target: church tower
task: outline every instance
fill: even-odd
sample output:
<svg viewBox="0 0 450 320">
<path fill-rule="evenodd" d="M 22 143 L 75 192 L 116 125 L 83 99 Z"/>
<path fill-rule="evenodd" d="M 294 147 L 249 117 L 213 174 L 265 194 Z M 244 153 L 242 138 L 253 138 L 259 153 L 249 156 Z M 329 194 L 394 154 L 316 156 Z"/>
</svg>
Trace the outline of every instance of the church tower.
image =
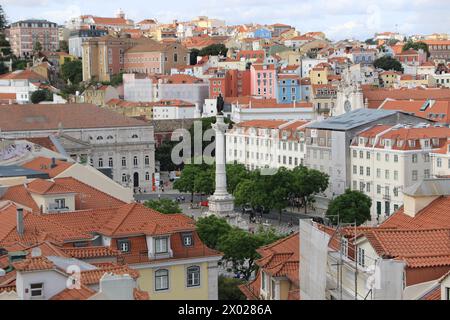
<svg viewBox="0 0 450 320">
<path fill-rule="evenodd" d="M 365 108 L 365 106 L 363 98 L 363 94 L 360 83 L 355 81 L 351 78 L 350 69 L 345 69 L 342 74 L 342 80 L 338 87 L 335 108 L 331 112 L 331 116 L 338 116 L 357 109 Z"/>
</svg>

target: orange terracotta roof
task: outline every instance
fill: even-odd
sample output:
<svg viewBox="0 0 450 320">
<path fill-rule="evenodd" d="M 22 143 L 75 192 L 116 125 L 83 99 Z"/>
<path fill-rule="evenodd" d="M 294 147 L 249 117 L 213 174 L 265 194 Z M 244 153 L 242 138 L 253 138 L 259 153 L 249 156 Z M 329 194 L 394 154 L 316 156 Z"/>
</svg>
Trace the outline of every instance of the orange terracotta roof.
<svg viewBox="0 0 450 320">
<path fill-rule="evenodd" d="M 88 287 L 84 285 L 81 285 L 80 289 L 76 289 L 76 288 L 73 289 L 67 288 L 50 298 L 50 300 L 86 300 L 95 294 L 96 292 Z"/>
<path fill-rule="evenodd" d="M 55 215 L 37 215 L 24 210 L 24 234 L 22 236 L 17 233 L 16 222 L 16 215 L 17 209 L 16 205 L 10 204 L 0 209 L 0 244 L 5 245 L 17 243 L 21 243 L 31 245 L 37 244 L 47 240 L 58 243 L 73 241 L 89 240 L 92 239 L 92 235 L 72 229 L 70 226 L 60 224 L 51 217 Z"/>
<path fill-rule="evenodd" d="M 55 267 L 53 263 L 45 257 L 44 256 L 40 256 L 38 257 L 33 257 L 29 258 L 13 263 L 14 268 L 18 271 L 25 272 L 29 271 L 44 270 L 50 270 L 54 268 Z"/>
<path fill-rule="evenodd" d="M 0 93 L 0 100 L 15 100 L 16 98 L 16 93 Z"/>
<path fill-rule="evenodd" d="M 57 194 L 74 193 L 74 191 L 61 184 L 58 184 L 54 182 L 48 180 L 38 179 L 34 179 L 34 180 L 30 182 L 26 185 L 28 190 L 33 193 L 44 195 L 55 194 Z"/>
<path fill-rule="evenodd" d="M 81 247 L 77 248 L 73 247 L 65 247 L 61 249 L 64 253 L 74 258 L 81 259 L 86 259 L 104 257 L 115 257 L 120 255 L 120 252 L 109 247 L 103 246 L 92 246 L 88 247 Z"/>
<path fill-rule="evenodd" d="M 245 121 L 238 124 L 236 125 L 239 127 L 246 127 L 265 128 L 270 128 L 274 129 L 287 122 L 288 121 L 280 120 L 248 120 L 250 121 Z"/>
<path fill-rule="evenodd" d="M 86 285 L 99 284 L 100 280 L 106 273 L 110 273 L 116 275 L 123 275 L 127 274 L 136 280 L 139 276 L 139 271 L 132 269 L 125 265 L 113 265 L 111 266 L 107 266 L 100 268 L 92 270 L 82 271 L 81 274 L 81 284 Z"/>
<path fill-rule="evenodd" d="M 92 18 L 93 18 L 95 24 L 110 25 L 126 25 L 128 24 L 126 19 L 117 17 L 112 18 L 106 17 L 97 17 L 93 16 Z"/>
<path fill-rule="evenodd" d="M 28 69 L 24 70 L 23 70 L 11 72 L 3 75 L 0 75 L 0 79 L 22 80 L 37 81 L 47 81 L 44 77 L 33 71 Z"/>
<path fill-rule="evenodd" d="M 383 103 L 380 107 L 380 109 L 393 110 L 397 110 L 411 113 L 419 117 L 428 119 L 435 120 L 442 123 L 450 123 L 450 98 L 449 100 L 433 101 L 430 106 L 423 111 L 421 111 L 422 106 L 425 104 L 426 100 L 388 100 Z M 440 116 L 444 114 L 444 117 Z M 433 117 L 430 116 L 433 115 Z"/>
<path fill-rule="evenodd" d="M 119 114 L 115 112 L 89 104 L 27 104 L 22 105 L 5 105 L 0 108 L 1 115 L 9 115 L 6 117 L 0 115 L 0 125 L 2 132 L 36 130 L 58 130 L 61 126 L 66 129 L 71 128 L 100 128 L 109 127 L 148 126 L 146 122 L 139 121 Z"/>
<path fill-rule="evenodd" d="M 364 233 L 366 237 L 379 256 L 390 258 L 397 258 L 405 261 L 409 267 L 414 268 L 423 267 L 450 266 L 450 229 L 391 229 L 375 228 Z"/>
<path fill-rule="evenodd" d="M 424 228 L 450 228 L 450 210 L 447 209 L 450 207 L 450 196 L 442 196 L 431 202 L 428 206 L 427 206 L 421 210 L 413 217 L 410 216 L 404 213 L 404 207 L 401 207 L 397 212 L 392 215 L 381 224 L 380 227 L 385 228 L 409 228 L 413 229 Z"/>
<path fill-rule="evenodd" d="M 429 99 L 450 101 L 450 89 L 446 88 L 416 88 L 412 89 L 402 88 L 398 89 L 392 88 L 376 88 L 372 86 L 368 85 L 362 85 L 361 87 L 363 91 L 363 98 L 368 100 L 369 108 L 378 108 L 388 98 L 398 100 L 419 100 L 423 101 Z"/>
<path fill-rule="evenodd" d="M 422 297 L 421 300 L 441 300 L 441 289 L 440 285 L 438 286 L 437 286 L 432 290 Z"/>
</svg>

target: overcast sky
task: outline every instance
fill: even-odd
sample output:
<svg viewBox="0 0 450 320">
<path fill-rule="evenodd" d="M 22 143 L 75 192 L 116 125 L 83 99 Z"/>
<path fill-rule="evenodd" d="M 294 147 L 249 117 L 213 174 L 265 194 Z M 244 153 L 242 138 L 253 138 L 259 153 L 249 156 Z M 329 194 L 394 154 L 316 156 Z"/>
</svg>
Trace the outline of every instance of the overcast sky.
<svg viewBox="0 0 450 320">
<path fill-rule="evenodd" d="M 62 24 L 70 17 L 82 14 L 91 14 L 99 16 L 113 16 L 119 8 L 123 9 L 127 17 L 137 22 L 145 18 L 155 18 L 161 22 L 170 22 L 176 19 L 180 21 L 189 20 L 200 15 L 206 15 L 212 18 L 225 19 L 227 24 L 255 23 L 268 24 L 279 22 L 295 26 L 300 32 L 315 31 L 324 31 L 330 39 L 337 40 L 347 38 L 365 39 L 371 37 L 375 32 L 390 31 L 398 31 L 407 35 L 416 34 L 445 33 L 450 32 L 450 20 L 448 16 L 450 9 L 450 0 L 444 0 L 169 0 L 163 1 L 145 0 L 13 0 L 2 0 L 1 3 L 10 22 L 28 18 L 43 18 Z"/>
</svg>

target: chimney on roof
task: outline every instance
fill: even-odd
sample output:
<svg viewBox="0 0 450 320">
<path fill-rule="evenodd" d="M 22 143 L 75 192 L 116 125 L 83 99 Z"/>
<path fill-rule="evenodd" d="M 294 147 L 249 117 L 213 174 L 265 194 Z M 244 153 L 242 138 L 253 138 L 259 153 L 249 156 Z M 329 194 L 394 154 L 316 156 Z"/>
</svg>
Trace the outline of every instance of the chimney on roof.
<svg viewBox="0 0 450 320">
<path fill-rule="evenodd" d="M 18 233 L 20 237 L 22 237 L 24 233 L 24 223 L 23 218 L 24 220 L 23 213 L 23 208 L 17 208 L 17 233 Z"/>
<path fill-rule="evenodd" d="M 55 157 L 52 157 L 51 160 L 51 164 L 50 168 L 52 169 L 56 167 L 57 165 L 56 166 L 56 161 Z"/>
</svg>

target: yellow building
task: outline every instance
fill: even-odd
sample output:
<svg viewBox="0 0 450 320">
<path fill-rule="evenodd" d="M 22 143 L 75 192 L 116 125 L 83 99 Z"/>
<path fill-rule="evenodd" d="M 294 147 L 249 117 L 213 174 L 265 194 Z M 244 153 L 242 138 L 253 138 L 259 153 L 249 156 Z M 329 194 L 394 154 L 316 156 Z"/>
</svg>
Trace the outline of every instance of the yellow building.
<svg viewBox="0 0 450 320">
<path fill-rule="evenodd" d="M 253 281 L 240 286 L 240 290 L 244 293 L 248 300 L 299 300 L 299 233 L 297 232 L 272 244 L 262 247 L 257 250 L 261 257 L 256 263 L 260 268 L 256 277 Z"/>
<path fill-rule="evenodd" d="M 331 66 L 327 63 L 320 63 L 315 67 L 310 70 L 310 74 L 309 75 L 311 82 L 312 85 L 319 85 L 328 84 L 328 76 L 331 75 Z"/>
<path fill-rule="evenodd" d="M 113 99 L 118 99 L 119 95 L 118 90 L 114 87 L 110 85 L 94 85 L 89 87 L 84 91 L 82 95 L 84 98 L 84 102 L 92 104 L 99 106 L 105 106 L 107 102 Z"/>
<path fill-rule="evenodd" d="M 384 71 L 379 74 L 380 81 L 380 85 L 385 88 L 391 88 L 399 86 L 401 73 L 394 71 Z"/>
<path fill-rule="evenodd" d="M 119 99 L 112 99 L 106 102 L 105 107 L 113 111 L 128 117 L 135 117 L 133 118 L 142 117 L 148 120 L 153 119 L 153 107 L 155 103 L 151 102 L 138 102 L 126 101 Z"/>
</svg>

